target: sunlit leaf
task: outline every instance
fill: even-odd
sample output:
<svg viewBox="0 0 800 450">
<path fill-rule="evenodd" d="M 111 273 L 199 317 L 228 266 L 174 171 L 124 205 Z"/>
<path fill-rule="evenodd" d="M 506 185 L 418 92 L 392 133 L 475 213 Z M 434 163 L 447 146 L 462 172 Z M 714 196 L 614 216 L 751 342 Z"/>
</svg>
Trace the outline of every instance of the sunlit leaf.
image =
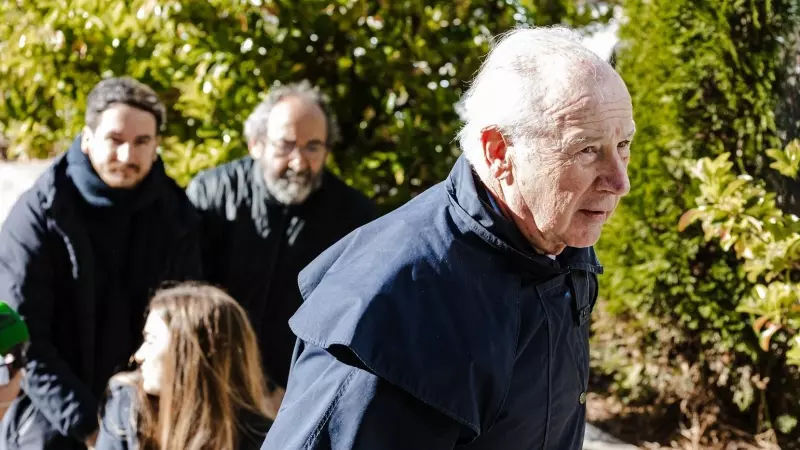
<svg viewBox="0 0 800 450">
<path fill-rule="evenodd" d="M 766 329 L 761 332 L 759 336 L 759 344 L 762 350 L 766 351 L 770 350 L 769 349 L 770 340 L 774 334 L 776 332 L 782 328 L 782 325 L 774 323 L 770 323 L 766 328 Z"/>
</svg>

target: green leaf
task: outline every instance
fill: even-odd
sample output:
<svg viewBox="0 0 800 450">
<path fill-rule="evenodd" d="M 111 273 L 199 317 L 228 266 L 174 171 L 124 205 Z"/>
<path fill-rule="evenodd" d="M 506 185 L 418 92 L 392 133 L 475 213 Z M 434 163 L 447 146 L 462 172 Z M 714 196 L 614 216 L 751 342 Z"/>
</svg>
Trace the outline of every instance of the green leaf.
<svg viewBox="0 0 800 450">
<path fill-rule="evenodd" d="M 784 434 L 788 434 L 792 432 L 797 425 L 798 421 L 796 417 L 788 415 L 783 415 L 778 417 L 776 421 L 778 430 Z"/>
</svg>

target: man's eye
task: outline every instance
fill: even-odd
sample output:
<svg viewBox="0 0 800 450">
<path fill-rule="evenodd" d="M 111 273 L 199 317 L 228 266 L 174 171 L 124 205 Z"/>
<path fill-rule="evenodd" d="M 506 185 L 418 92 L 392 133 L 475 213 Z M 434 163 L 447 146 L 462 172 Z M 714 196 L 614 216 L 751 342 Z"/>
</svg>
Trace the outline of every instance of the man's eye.
<svg viewBox="0 0 800 450">
<path fill-rule="evenodd" d="M 581 153 L 588 154 L 592 154 L 597 153 L 598 149 L 594 146 L 590 146 L 585 148 L 581 151 Z"/>
<path fill-rule="evenodd" d="M 626 141 L 628 140 L 624 141 L 623 141 L 618 144 L 618 148 L 625 148 L 629 146 L 630 145 L 630 141 Z"/>
</svg>

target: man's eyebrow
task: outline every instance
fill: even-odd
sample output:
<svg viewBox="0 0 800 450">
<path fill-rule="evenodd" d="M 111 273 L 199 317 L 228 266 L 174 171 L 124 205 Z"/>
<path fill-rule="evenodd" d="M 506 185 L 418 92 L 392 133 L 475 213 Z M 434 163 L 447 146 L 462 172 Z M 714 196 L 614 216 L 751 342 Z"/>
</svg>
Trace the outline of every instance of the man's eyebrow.
<svg viewBox="0 0 800 450">
<path fill-rule="evenodd" d="M 576 136 L 571 136 L 564 141 L 567 146 L 575 146 L 585 144 L 593 143 L 603 139 L 604 135 L 603 133 L 597 134 L 591 134 L 584 131 Z M 629 140 L 634 136 L 636 132 L 636 128 L 634 126 L 627 134 L 623 139 Z"/>
<path fill-rule="evenodd" d="M 602 136 L 583 135 L 581 136 L 575 136 L 568 138 L 566 142 L 567 146 L 576 146 L 594 142 L 598 141 Z"/>
</svg>

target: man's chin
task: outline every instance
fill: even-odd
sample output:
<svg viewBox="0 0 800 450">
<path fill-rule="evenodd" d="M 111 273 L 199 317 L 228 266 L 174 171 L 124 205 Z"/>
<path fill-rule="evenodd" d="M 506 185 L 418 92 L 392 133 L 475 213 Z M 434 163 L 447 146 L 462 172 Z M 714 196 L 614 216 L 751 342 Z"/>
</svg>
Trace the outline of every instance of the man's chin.
<svg viewBox="0 0 800 450">
<path fill-rule="evenodd" d="M 138 185 L 140 181 L 138 178 L 126 177 L 111 176 L 102 177 L 103 182 L 108 186 L 113 189 L 133 189 Z"/>
<path fill-rule="evenodd" d="M 588 226 L 580 230 L 576 230 L 569 233 L 565 236 L 564 241 L 567 246 L 575 248 L 584 248 L 594 246 L 599 241 L 601 234 L 602 226 Z"/>
<path fill-rule="evenodd" d="M 279 186 L 270 186 L 270 193 L 279 203 L 287 205 L 295 205 L 304 203 L 306 201 L 313 191 L 312 187 L 307 184 L 302 185 L 290 184 L 291 185 Z"/>
<path fill-rule="evenodd" d="M 265 179 L 267 189 L 273 198 L 278 202 L 285 205 L 296 205 L 304 203 L 321 185 L 322 179 L 319 177 L 309 178 L 281 178 L 277 180 Z"/>
</svg>

